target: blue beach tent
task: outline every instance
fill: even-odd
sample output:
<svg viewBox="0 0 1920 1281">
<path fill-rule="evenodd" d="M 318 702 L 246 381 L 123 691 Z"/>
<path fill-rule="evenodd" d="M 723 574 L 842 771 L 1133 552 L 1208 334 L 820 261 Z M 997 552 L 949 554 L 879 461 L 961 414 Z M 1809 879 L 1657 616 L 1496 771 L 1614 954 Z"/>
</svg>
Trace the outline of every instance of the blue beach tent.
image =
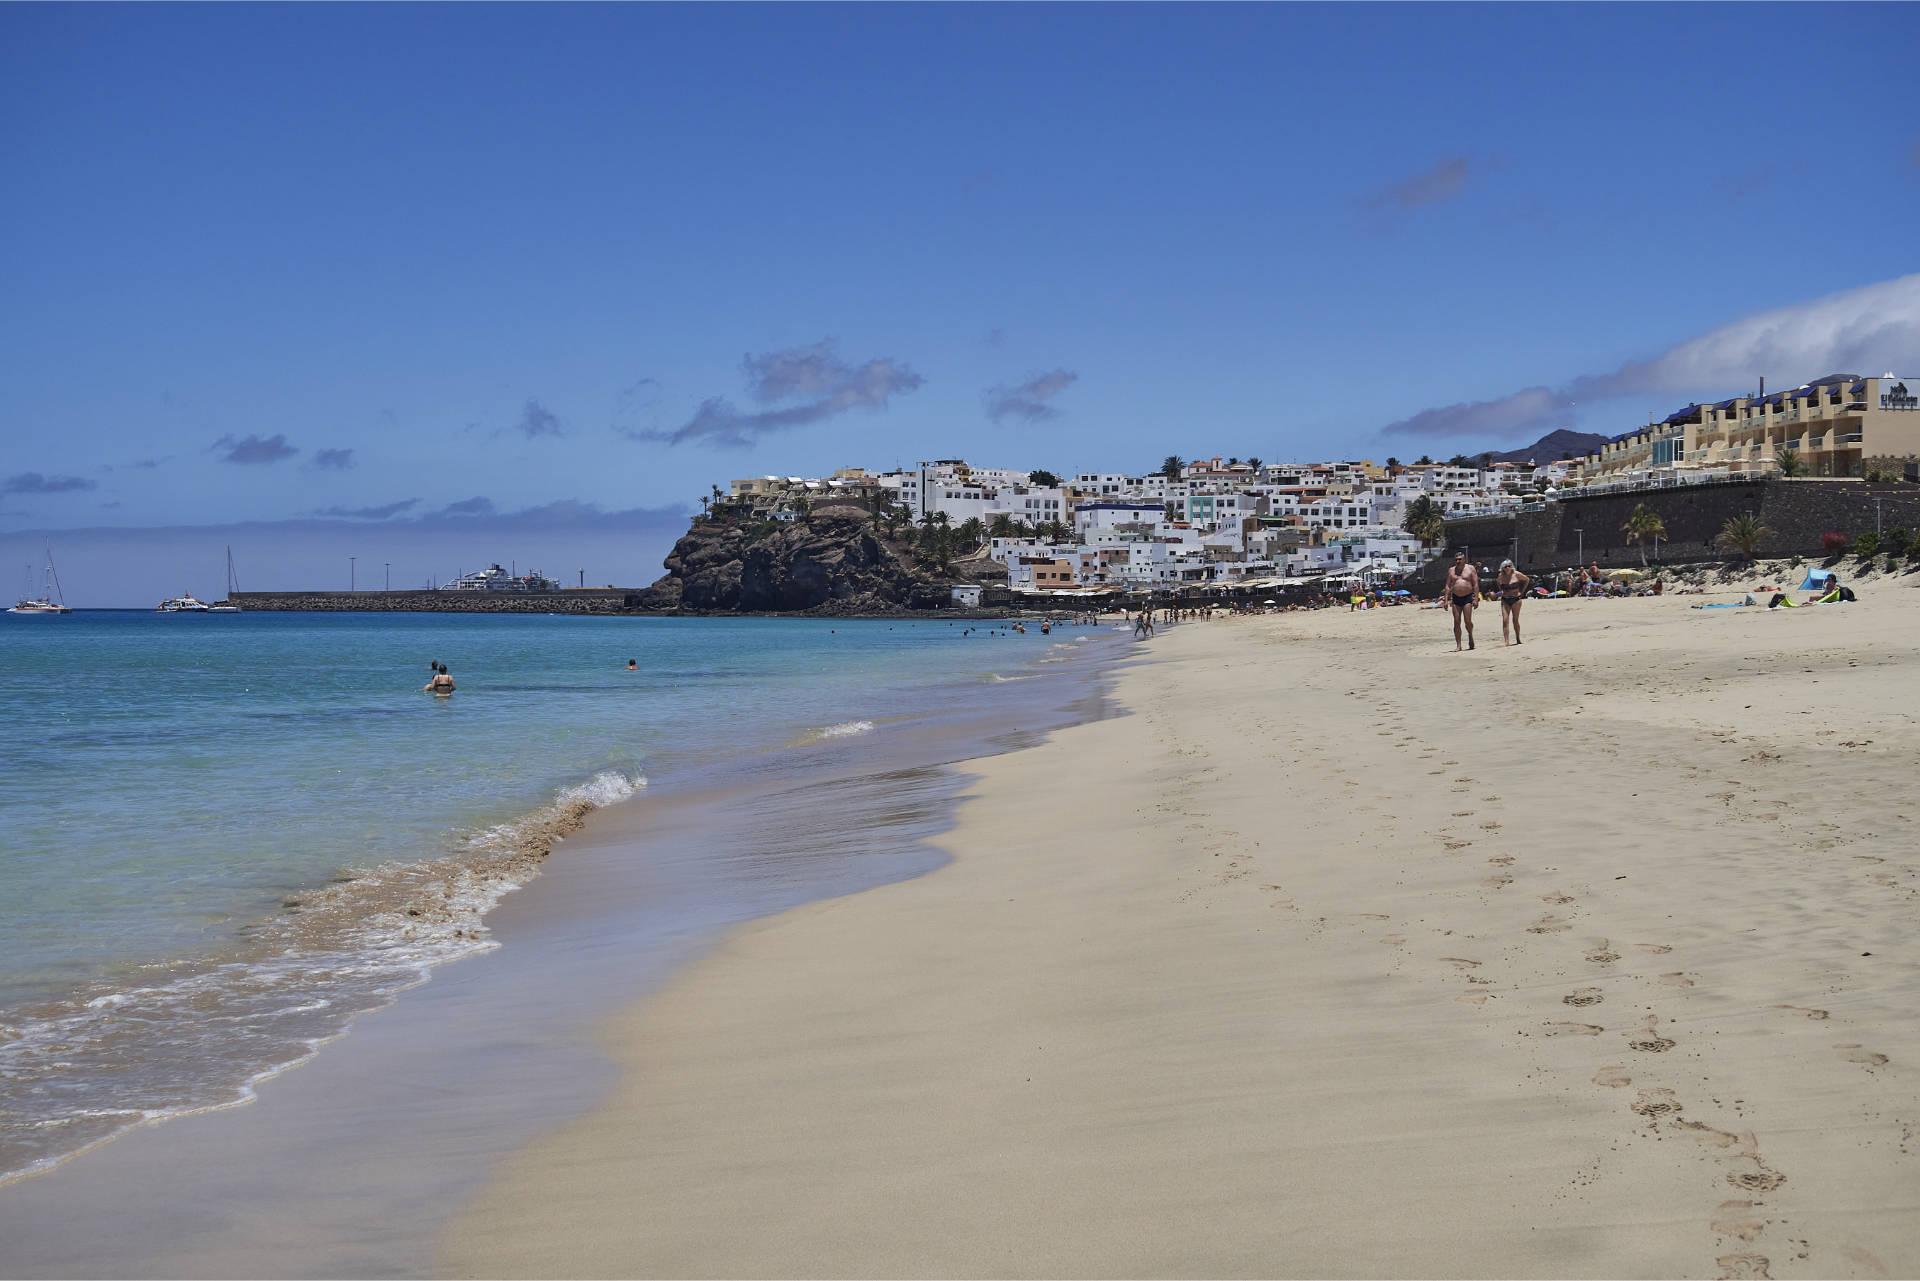
<svg viewBox="0 0 1920 1281">
<path fill-rule="evenodd" d="M 1806 579 L 1800 586 L 1798 590 L 1807 591 L 1823 591 L 1827 590 L 1834 575 L 1829 570 L 1819 569 L 1810 569 Z"/>
</svg>

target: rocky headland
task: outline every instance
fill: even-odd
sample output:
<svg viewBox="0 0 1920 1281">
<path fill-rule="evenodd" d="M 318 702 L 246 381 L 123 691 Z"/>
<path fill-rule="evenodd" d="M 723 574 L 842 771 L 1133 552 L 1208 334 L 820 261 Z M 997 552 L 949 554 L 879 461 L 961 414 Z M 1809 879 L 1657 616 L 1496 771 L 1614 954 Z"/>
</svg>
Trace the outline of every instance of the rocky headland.
<svg viewBox="0 0 1920 1281">
<path fill-rule="evenodd" d="M 837 616 L 885 615 L 950 607 L 954 583 L 967 582 L 1005 588 L 1005 570 L 991 561 L 954 562 L 943 568 L 917 557 L 900 531 L 886 528 L 858 505 L 818 507 L 794 522 L 751 521 L 735 517 L 698 518 L 665 559 L 666 574 L 631 600 L 632 607 L 651 613 L 806 613 Z"/>
</svg>

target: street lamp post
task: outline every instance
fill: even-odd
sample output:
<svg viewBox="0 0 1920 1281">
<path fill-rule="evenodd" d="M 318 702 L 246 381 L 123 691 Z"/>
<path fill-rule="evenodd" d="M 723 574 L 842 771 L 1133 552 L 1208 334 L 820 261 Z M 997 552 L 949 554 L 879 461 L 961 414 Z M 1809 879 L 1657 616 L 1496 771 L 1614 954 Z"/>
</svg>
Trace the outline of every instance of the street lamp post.
<svg viewBox="0 0 1920 1281">
<path fill-rule="evenodd" d="M 356 583 L 356 564 L 357 557 L 350 556 L 350 593 L 357 590 Z"/>
<path fill-rule="evenodd" d="M 385 590 L 390 593 L 391 587 L 390 562 L 385 562 Z"/>
<path fill-rule="evenodd" d="M 1577 560 L 1580 564 L 1584 565 L 1585 560 L 1584 553 L 1583 529 L 1576 528 L 1577 544 Z"/>
</svg>

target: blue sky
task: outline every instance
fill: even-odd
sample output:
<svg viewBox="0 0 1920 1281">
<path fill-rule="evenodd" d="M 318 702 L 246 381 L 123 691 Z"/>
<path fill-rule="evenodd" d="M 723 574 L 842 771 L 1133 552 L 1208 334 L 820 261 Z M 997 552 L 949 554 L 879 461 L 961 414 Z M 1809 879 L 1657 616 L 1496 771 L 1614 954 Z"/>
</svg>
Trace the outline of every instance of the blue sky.
<svg viewBox="0 0 1920 1281">
<path fill-rule="evenodd" d="M 0 267 L 0 365 L 8 392 L 0 475 L 0 545 L 22 564 L 51 536 L 79 603 L 136 603 L 189 586 L 217 592 L 229 542 L 250 588 L 344 581 L 348 554 L 412 584 L 498 557 L 593 581 L 648 582 L 698 494 L 735 476 L 963 456 L 996 466 L 1143 470 L 1167 454 L 1378 457 L 1518 445 L 1559 424 L 1614 433 L 1691 400 L 1831 373 L 1829 362 L 1920 366 L 1920 94 L 1902 57 L 1920 35 L 1916 6 L 447 6 L 0 6 Z"/>
</svg>

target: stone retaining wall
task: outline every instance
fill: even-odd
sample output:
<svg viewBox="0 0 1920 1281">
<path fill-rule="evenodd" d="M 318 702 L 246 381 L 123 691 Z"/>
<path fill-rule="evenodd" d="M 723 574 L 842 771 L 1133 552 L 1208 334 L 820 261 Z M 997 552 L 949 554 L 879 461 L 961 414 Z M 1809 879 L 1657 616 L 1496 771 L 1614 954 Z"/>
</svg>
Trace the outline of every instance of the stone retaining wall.
<svg viewBox="0 0 1920 1281">
<path fill-rule="evenodd" d="M 1877 504 L 1881 528 L 1920 531 L 1920 486 L 1859 480 L 1777 480 L 1572 497 L 1546 503 L 1544 510 L 1448 521 L 1445 555 L 1412 577 L 1413 584 L 1427 585 L 1441 581 L 1453 549 L 1465 547 L 1476 562 L 1493 566 L 1509 556 L 1528 574 L 1596 561 L 1605 569 L 1639 565 L 1642 546 L 1628 543 L 1623 524 L 1641 502 L 1659 515 L 1668 531 L 1658 544 L 1658 560 L 1668 564 L 1727 558 L 1713 543 L 1728 520 L 1751 512 L 1770 532 L 1756 550 L 1756 557 L 1821 556 L 1823 535 L 1832 531 L 1851 537 L 1875 529 Z M 1647 559 L 1654 558 L 1655 546 L 1646 544 Z"/>
</svg>

